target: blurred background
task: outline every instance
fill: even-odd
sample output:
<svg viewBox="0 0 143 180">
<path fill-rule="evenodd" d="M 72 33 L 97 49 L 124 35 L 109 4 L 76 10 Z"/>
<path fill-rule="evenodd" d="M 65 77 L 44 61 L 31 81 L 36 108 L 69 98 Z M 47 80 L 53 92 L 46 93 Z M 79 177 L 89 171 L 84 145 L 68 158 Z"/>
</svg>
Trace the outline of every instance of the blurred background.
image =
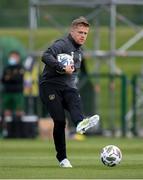
<svg viewBox="0 0 143 180">
<path fill-rule="evenodd" d="M 108 0 L 90 0 L 87 2 L 83 0 L 52 0 L 25 0 L 21 1 L 17 0 L 0 0 L 0 75 L 1 79 L 0 90 L 0 138 L 34 138 L 38 137 L 45 138 L 52 138 L 52 130 L 53 124 L 48 113 L 43 107 L 39 98 L 39 94 L 38 81 L 43 68 L 41 61 L 41 55 L 54 40 L 68 33 L 68 27 L 73 19 L 80 16 L 84 16 L 89 20 L 91 27 L 87 41 L 84 47 L 84 57 L 79 78 L 79 87 L 83 103 L 84 115 L 90 116 L 96 113 L 101 116 L 100 124 L 95 128 L 90 129 L 86 134 L 88 136 L 100 135 L 105 136 L 126 137 L 143 136 L 143 113 L 142 109 L 143 105 L 143 53 L 142 49 L 143 45 L 143 21 L 143 2 L 139 0 L 128 0 L 122 1 L 118 0 L 114 1 Z M 23 87 L 21 94 L 23 98 L 21 110 L 14 108 L 14 101 L 9 98 L 9 95 L 13 97 L 13 94 L 7 94 L 2 78 L 6 68 L 9 63 L 9 56 L 12 51 L 19 52 L 20 56 L 21 64 L 24 70 L 22 83 Z M 67 136 L 70 137 L 75 133 L 75 129 L 67 113 Z M 9 103 L 5 107 L 5 101 L 11 103 L 11 112 L 7 111 L 7 107 L 9 107 Z M 19 104 L 20 98 L 15 102 Z"/>
</svg>

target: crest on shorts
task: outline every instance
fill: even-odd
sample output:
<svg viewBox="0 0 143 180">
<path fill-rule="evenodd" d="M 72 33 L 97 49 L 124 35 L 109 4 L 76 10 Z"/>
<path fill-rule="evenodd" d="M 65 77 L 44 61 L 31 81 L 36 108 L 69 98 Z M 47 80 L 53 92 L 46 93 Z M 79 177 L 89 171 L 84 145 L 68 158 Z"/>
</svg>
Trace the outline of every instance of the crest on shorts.
<svg viewBox="0 0 143 180">
<path fill-rule="evenodd" d="M 55 98 L 55 94 L 50 94 L 49 96 L 49 100 L 54 100 Z"/>
</svg>

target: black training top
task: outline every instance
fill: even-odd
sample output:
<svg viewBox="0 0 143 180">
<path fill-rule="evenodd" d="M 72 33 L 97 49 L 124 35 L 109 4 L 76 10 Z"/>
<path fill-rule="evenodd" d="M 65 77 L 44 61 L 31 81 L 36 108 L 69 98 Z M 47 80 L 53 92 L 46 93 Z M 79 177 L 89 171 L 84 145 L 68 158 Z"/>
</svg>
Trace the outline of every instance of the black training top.
<svg viewBox="0 0 143 180">
<path fill-rule="evenodd" d="M 18 64 L 16 65 L 9 65 L 5 67 L 2 77 L 3 90 L 4 92 L 21 93 L 23 92 L 23 83 L 24 73 L 24 69 L 22 65 Z"/>
<path fill-rule="evenodd" d="M 40 80 L 40 84 L 45 82 L 54 84 L 55 87 L 62 87 L 66 86 L 73 88 L 77 88 L 76 83 L 77 85 L 77 79 L 78 71 L 80 68 L 82 57 L 82 50 L 79 44 L 77 44 L 71 36 L 72 35 L 68 35 L 68 36 L 63 38 L 56 41 L 49 47 L 47 51 L 45 51 L 42 57 L 42 60 L 45 64 L 44 70 L 43 71 L 42 76 Z M 63 68 L 64 67 L 57 59 L 57 55 L 62 53 L 69 54 L 69 55 L 73 54 L 73 58 L 74 62 L 75 70 L 71 75 L 65 74 Z"/>
</svg>

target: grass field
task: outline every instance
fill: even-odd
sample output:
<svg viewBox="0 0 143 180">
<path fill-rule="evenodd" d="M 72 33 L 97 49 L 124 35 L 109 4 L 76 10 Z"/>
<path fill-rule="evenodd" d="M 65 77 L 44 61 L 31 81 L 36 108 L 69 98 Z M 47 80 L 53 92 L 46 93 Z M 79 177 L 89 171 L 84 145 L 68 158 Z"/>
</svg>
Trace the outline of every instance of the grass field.
<svg viewBox="0 0 143 180">
<path fill-rule="evenodd" d="M 136 138 L 131 139 L 115 138 L 92 137 L 86 139 L 82 141 L 69 140 L 67 146 L 69 159 L 71 160 L 73 167 L 72 169 L 63 169 L 59 167 L 57 162 L 55 158 L 55 153 L 53 143 L 51 140 L 39 140 L 41 139 L 33 140 L 0 140 L 0 179 L 49 179 L 101 179 L 135 179 L 139 179 L 143 178 L 143 145 L 142 139 Z M 102 147 L 109 144 L 113 144 L 119 146 L 122 151 L 123 155 L 123 159 L 120 165 L 113 167 L 107 167 L 102 164 L 99 158 L 100 151 Z"/>
</svg>

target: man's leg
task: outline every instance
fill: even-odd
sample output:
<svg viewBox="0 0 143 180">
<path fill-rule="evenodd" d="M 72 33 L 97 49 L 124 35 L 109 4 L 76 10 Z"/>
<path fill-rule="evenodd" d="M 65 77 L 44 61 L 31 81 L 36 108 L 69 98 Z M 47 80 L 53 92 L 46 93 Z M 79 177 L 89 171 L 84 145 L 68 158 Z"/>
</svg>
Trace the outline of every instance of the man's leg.
<svg viewBox="0 0 143 180">
<path fill-rule="evenodd" d="M 65 123 L 63 122 L 61 122 L 54 120 L 54 127 L 53 134 L 55 146 L 57 153 L 57 155 L 56 156 L 59 162 L 66 158 L 67 158 L 66 152 L 66 148 L 65 135 Z"/>
<path fill-rule="evenodd" d="M 65 91 L 64 95 L 65 93 L 64 99 L 69 111 L 71 115 L 71 117 L 77 127 L 76 130 L 78 133 L 82 134 L 88 130 L 90 128 L 97 125 L 99 121 L 99 115 L 95 115 L 88 118 L 84 118 L 82 111 L 81 104 L 80 96 L 76 89 L 71 89 L 67 91 Z"/>
<path fill-rule="evenodd" d="M 62 97 L 60 96 L 60 92 L 59 92 L 51 87 L 45 85 L 41 85 L 40 90 L 40 95 L 43 102 L 46 106 L 54 122 L 54 128 L 53 135 L 55 146 L 55 148 L 57 152 L 57 158 L 59 161 L 59 162 L 66 158 L 66 150 L 65 133 L 65 114 L 64 109 L 62 103 Z"/>
<path fill-rule="evenodd" d="M 22 120 L 22 116 L 25 114 L 24 111 L 24 100 L 23 93 L 14 93 L 13 96 L 13 100 L 14 104 L 13 109 L 13 121 L 15 128 L 15 136 L 16 138 L 25 137 L 25 138 L 29 136 L 26 135 L 26 131 L 23 128 Z"/>
<path fill-rule="evenodd" d="M 76 89 L 70 89 L 72 88 L 68 89 L 63 92 L 64 100 L 64 105 L 65 107 L 69 112 L 72 120 L 75 125 L 76 127 L 78 123 L 81 122 L 84 118 L 82 110 L 82 105 L 80 95 Z"/>
</svg>

